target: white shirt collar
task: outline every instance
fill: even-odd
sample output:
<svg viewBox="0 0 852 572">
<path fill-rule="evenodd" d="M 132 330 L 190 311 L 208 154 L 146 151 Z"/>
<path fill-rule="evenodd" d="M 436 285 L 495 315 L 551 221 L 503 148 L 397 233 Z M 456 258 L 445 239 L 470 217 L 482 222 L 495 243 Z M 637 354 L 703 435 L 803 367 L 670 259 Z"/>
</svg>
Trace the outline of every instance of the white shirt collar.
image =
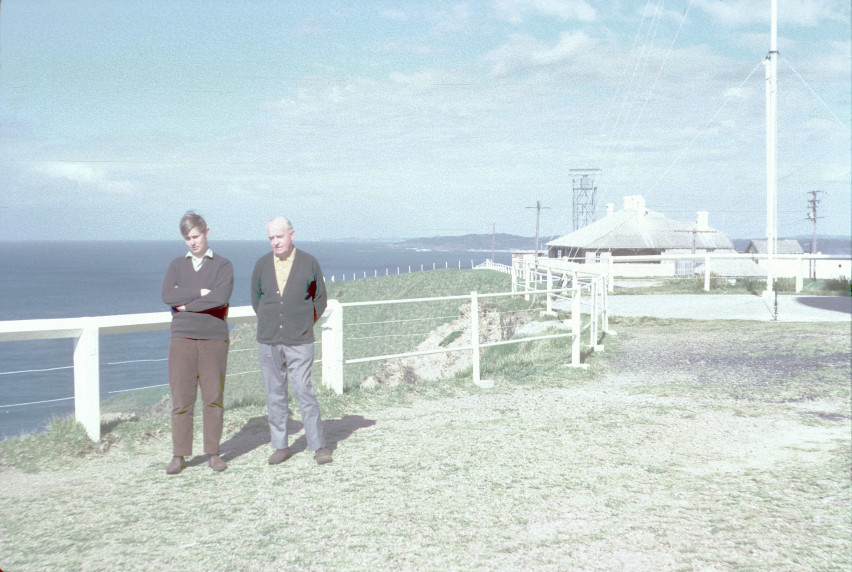
<svg viewBox="0 0 852 572">
<path fill-rule="evenodd" d="M 191 252 L 187 252 L 186 257 L 191 259 L 195 270 L 199 270 L 202 266 L 206 258 L 213 259 L 213 252 L 211 248 L 208 248 L 204 255 L 199 258 L 194 257 Z"/>
</svg>

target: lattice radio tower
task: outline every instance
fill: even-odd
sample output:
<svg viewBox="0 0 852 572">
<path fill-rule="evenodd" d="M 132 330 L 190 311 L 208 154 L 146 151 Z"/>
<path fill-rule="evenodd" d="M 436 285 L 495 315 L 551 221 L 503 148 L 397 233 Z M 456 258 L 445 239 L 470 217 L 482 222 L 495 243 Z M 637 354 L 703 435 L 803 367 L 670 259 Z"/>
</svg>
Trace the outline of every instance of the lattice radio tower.
<svg viewBox="0 0 852 572">
<path fill-rule="evenodd" d="M 572 174 L 573 194 L 573 230 L 577 230 L 588 225 L 596 220 L 596 206 L 597 208 L 596 195 L 597 189 L 596 182 L 601 173 L 600 169 L 595 168 L 593 169 L 571 169 L 568 171 Z"/>
</svg>

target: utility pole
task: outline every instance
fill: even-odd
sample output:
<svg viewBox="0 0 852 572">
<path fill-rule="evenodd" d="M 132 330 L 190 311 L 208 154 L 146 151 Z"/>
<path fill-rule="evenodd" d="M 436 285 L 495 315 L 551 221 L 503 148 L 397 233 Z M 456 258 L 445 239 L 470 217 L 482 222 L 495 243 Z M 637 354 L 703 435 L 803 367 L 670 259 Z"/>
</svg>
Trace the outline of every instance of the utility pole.
<svg viewBox="0 0 852 572">
<path fill-rule="evenodd" d="M 535 263 L 538 264 L 539 250 L 539 234 L 540 212 L 543 209 L 548 209 L 551 207 L 543 207 L 538 199 L 536 202 L 536 206 L 532 207 L 525 207 L 528 208 L 536 208 L 536 223 L 535 246 Z"/>
<path fill-rule="evenodd" d="M 680 230 L 676 230 L 673 232 L 687 232 L 692 233 L 692 254 L 696 254 L 696 250 L 697 234 L 700 233 L 715 233 L 718 231 L 712 230 L 699 230 L 696 228 L 692 229 Z"/>
<path fill-rule="evenodd" d="M 770 50 L 765 59 L 766 73 L 766 137 L 767 191 L 766 195 L 767 213 L 766 235 L 767 241 L 767 267 L 766 296 L 772 295 L 775 288 L 775 258 L 777 247 L 777 179 L 776 175 L 777 157 L 777 68 L 777 0 L 771 0 Z"/>
<path fill-rule="evenodd" d="M 810 254 L 816 254 L 817 239 L 817 220 L 822 217 L 818 217 L 818 205 L 820 200 L 818 195 L 824 193 L 824 191 L 817 190 L 813 190 L 808 193 L 812 196 L 808 199 L 809 210 L 807 213 L 807 218 L 812 221 L 813 227 L 812 237 L 810 247 Z M 812 258 L 810 262 L 811 274 L 811 278 L 815 280 L 816 276 L 815 262 Z"/>
</svg>

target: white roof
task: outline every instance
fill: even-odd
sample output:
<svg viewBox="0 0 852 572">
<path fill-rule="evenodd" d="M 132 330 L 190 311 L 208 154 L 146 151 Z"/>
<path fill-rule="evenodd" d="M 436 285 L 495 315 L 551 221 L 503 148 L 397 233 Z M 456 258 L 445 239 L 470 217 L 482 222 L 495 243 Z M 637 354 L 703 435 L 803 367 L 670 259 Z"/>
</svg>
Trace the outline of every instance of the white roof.
<svg viewBox="0 0 852 572">
<path fill-rule="evenodd" d="M 776 254 L 802 254 L 803 250 L 799 242 L 793 239 L 776 240 L 776 245 L 777 249 Z M 767 240 L 762 239 L 760 240 L 752 240 L 746 251 L 758 254 L 767 254 Z"/>
<path fill-rule="evenodd" d="M 696 222 L 680 222 L 669 219 L 659 213 L 644 209 L 644 203 L 630 207 L 613 213 L 582 228 L 547 243 L 548 246 L 601 251 L 620 249 L 656 249 L 660 250 L 679 249 L 692 249 L 694 244 L 695 248 L 701 250 L 734 250 L 734 245 L 725 234 L 708 227 L 696 231 Z"/>
</svg>

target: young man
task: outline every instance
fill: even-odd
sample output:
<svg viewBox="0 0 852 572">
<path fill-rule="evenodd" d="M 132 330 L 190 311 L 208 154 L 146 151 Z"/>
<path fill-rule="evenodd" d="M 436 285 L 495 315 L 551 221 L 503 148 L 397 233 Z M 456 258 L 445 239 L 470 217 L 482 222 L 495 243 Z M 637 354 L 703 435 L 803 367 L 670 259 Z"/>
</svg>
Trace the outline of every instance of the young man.
<svg viewBox="0 0 852 572">
<path fill-rule="evenodd" d="M 193 415 L 199 385 L 204 406 L 203 414 L 204 448 L 210 468 L 218 472 L 225 470 L 226 465 L 219 455 L 219 446 L 223 429 L 223 398 L 229 342 L 229 332 L 226 320 L 230 297 L 233 289 L 233 270 L 231 262 L 210 249 L 207 241 L 210 231 L 202 217 L 189 210 L 182 218 L 179 227 L 189 251 L 184 256 L 174 259 L 169 265 L 161 289 L 162 300 L 172 309 L 171 338 L 169 353 L 169 377 L 172 401 L 172 421 L 173 457 L 166 470 L 167 474 L 177 474 L 186 467 L 184 456 L 192 456 L 193 436 Z"/>
<path fill-rule="evenodd" d="M 253 271 L 251 287 L 252 304 L 258 318 L 257 333 L 259 360 L 265 388 L 272 447 L 274 451 L 267 461 L 271 465 L 279 464 L 289 458 L 287 423 L 289 414 L 288 401 L 288 379 L 299 405 L 309 450 L 315 451 L 314 459 L 320 464 L 330 463 L 333 459 L 326 445 L 320 411 L 315 392 L 310 380 L 314 354 L 314 325 L 326 308 L 327 302 L 325 283 L 319 264 L 313 256 L 295 248 L 293 241 L 295 233 L 289 220 L 283 217 L 275 217 L 267 224 L 267 233 L 272 251 L 258 260 Z"/>
</svg>

